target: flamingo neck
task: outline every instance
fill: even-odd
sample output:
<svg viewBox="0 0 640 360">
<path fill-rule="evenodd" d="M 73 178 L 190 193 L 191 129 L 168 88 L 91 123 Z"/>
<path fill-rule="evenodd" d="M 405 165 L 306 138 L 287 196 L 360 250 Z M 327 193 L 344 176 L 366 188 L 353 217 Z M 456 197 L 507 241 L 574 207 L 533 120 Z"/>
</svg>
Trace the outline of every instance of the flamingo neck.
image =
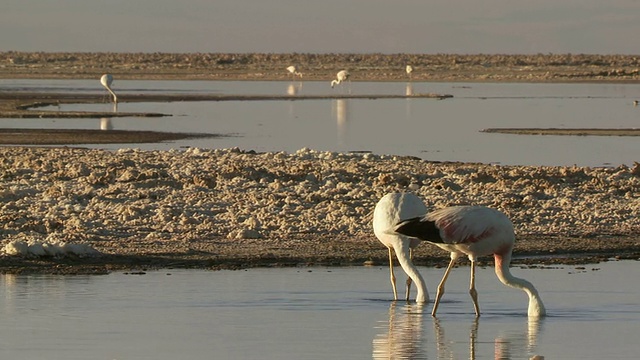
<svg viewBox="0 0 640 360">
<path fill-rule="evenodd" d="M 112 94 L 114 103 L 117 103 L 117 97 L 113 90 L 111 88 L 107 86 L 106 89 Z"/>
<path fill-rule="evenodd" d="M 500 281 L 504 284 L 511 287 L 523 290 L 529 296 L 528 315 L 530 317 L 541 317 L 546 315 L 546 310 L 536 288 L 527 280 L 513 276 L 510 272 L 511 251 L 508 251 L 504 254 L 494 254 L 495 262 L 495 272 Z"/>
<path fill-rule="evenodd" d="M 394 250 L 401 266 L 406 274 L 411 278 L 417 289 L 416 302 L 419 303 L 426 303 L 430 300 L 425 281 L 411 260 L 409 255 L 410 253 L 409 249 L 410 241 L 403 241 L 398 246 L 394 246 Z"/>
</svg>

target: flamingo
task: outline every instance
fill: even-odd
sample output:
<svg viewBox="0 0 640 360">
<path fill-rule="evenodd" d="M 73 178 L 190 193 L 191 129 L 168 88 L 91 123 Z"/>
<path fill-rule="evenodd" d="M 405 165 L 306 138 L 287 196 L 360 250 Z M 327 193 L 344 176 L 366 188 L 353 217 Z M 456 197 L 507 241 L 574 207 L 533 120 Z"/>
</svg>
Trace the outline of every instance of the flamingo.
<svg viewBox="0 0 640 360">
<path fill-rule="evenodd" d="M 420 198 L 413 194 L 409 193 L 389 193 L 380 199 L 374 210 L 373 219 L 373 228 L 376 236 L 388 249 L 390 274 L 390 278 L 394 295 L 394 300 L 397 300 L 396 278 L 394 274 L 392 250 L 395 251 L 396 255 L 401 266 L 408 276 L 406 283 L 406 300 L 409 300 L 411 281 L 415 282 L 417 289 L 416 302 L 421 303 L 428 303 L 429 297 L 425 282 L 412 261 L 412 250 L 420 244 L 420 240 L 402 235 L 394 231 L 395 225 L 401 221 L 422 216 L 427 213 L 427 207 Z"/>
<path fill-rule="evenodd" d="M 349 79 L 350 75 L 348 71 L 344 70 L 342 70 L 337 73 L 337 78 L 336 80 L 332 80 L 331 85 L 332 88 L 336 85 L 348 80 L 350 81 Z"/>
<path fill-rule="evenodd" d="M 528 317 L 540 317 L 545 315 L 546 311 L 542 301 L 535 287 L 526 280 L 512 276 L 509 269 L 515 238 L 513 226 L 508 217 L 503 213 L 495 209 L 481 206 L 455 206 L 441 209 L 431 212 L 424 216 L 402 221 L 394 228 L 397 233 L 427 241 L 451 253 L 451 260 L 438 287 L 432 314 L 435 318 L 439 303 L 444 293 L 444 286 L 450 272 L 460 255 L 467 255 L 471 263 L 470 288 L 469 292 L 473 301 L 476 317 L 480 317 L 480 313 L 475 286 L 475 275 L 476 261 L 478 256 L 494 254 L 495 263 L 495 272 L 499 280 L 505 285 L 523 290 L 529 296 Z"/>
<path fill-rule="evenodd" d="M 287 70 L 292 74 L 292 80 L 295 80 L 295 76 L 302 78 L 302 73 L 301 73 L 297 71 L 297 67 L 293 65 L 292 65 L 288 67 L 287 66 Z"/>
<path fill-rule="evenodd" d="M 411 65 L 407 65 L 405 69 L 408 76 L 411 81 L 412 77 L 413 67 Z"/>
<path fill-rule="evenodd" d="M 103 86 L 110 92 L 113 97 L 113 100 L 114 104 L 117 104 L 117 97 L 113 90 L 110 87 L 113 81 L 113 76 L 110 74 L 105 74 L 101 77 L 100 81 L 102 85 Z"/>
</svg>

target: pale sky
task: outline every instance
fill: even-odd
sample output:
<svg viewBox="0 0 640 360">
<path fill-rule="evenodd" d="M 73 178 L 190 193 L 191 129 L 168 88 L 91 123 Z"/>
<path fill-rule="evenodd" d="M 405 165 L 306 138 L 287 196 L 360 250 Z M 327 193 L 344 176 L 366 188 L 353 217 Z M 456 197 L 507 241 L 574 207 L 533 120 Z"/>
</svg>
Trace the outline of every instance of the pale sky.
<svg viewBox="0 0 640 360">
<path fill-rule="evenodd" d="M 404 0 L 81 0 L 3 0 L 0 6 L 0 51 L 141 52 L 261 52 L 274 53 L 289 52 L 312 53 L 457 53 L 464 54 L 487 53 L 557 53 L 640 54 L 640 0 Z"/>
</svg>

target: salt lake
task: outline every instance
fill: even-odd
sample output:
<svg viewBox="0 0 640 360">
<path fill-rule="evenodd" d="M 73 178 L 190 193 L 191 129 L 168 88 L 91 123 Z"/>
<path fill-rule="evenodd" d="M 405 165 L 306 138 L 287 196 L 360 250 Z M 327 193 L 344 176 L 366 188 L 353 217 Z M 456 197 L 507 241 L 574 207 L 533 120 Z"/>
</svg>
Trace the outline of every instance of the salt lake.
<svg viewBox="0 0 640 360">
<path fill-rule="evenodd" d="M 331 89 L 327 82 L 231 81 L 116 81 L 113 86 L 116 92 L 123 94 L 160 93 L 167 94 L 328 95 L 337 93 L 398 95 L 425 93 L 452 94 L 453 98 L 444 100 L 426 99 L 357 99 L 136 103 L 121 103 L 117 110 L 131 112 L 159 112 L 173 116 L 160 118 L 64 119 L 0 119 L 0 126 L 8 128 L 64 128 L 97 129 L 106 123 L 111 129 L 207 133 L 227 135 L 223 137 L 186 140 L 166 143 L 97 145 L 89 146 L 112 149 L 131 147 L 146 149 L 165 149 L 191 147 L 216 148 L 238 147 L 245 150 L 294 152 L 305 147 L 323 151 L 358 152 L 416 156 L 427 160 L 493 163 L 507 165 L 617 166 L 622 164 L 631 165 L 640 158 L 640 145 L 635 137 L 520 135 L 482 133 L 481 129 L 498 127 L 581 128 L 636 128 L 640 120 L 640 107 L 634 106 L 633 101 L 640 98 L 640 84 L 524 84 L 502 83 L 353 82 Z M 106 93 L 97 80 L 0 80 L 0 91 L 34 91 L 105 94 L 104 103 L 91 105 L 61 105 L 61 110 L 88 110 L 111 111 Z"/>
<path fill-rule="evenodd" d="M 170 269 L 130 273 L 118 272 L 100 276 L 0 275 L 0 356 L 9 359 L 325 359 L 331 358 L 354 359 L 528 359 L 536 354 L 551 359 L 632 359 L 640 350 L 636 331 L 640 316 L 640 277 L 634 275 L 638 267 L 638 261 L 610 261 L 594 265 L 512 268 L 514 275 L 528 279 L 538 288 L 547 308 L 548 316 L 537 321 L 526 317 L 527 297 L 521 291 L 503 286 L 496 278 L 491 267 L 477 269 L 477 286 L 482 315 L 476 320 L 468 293 L 469 266 L 462 266 L 452 271 L 437 319 L 430 315 L 431 302 L 425 306 L 393 300 L 386 267 L 252 269 L 235 271 L 178 270 Z M 433 296 L 443 269 L 419 267 Z M 401 271 L 397 271 L 399 285 L 405 283 Z"/>
<path fill-rule="evenodd" d="M 430 316 L 430 307 L 392 300 L 387 267 L 253 269 L 240 271 L 160 270 L 132 273 L 116 272 L 102 276 L 0 275 L 0 354 L 4 358 L 43 359 L 290 359 L 364 358 L 427 359 L 527 359 L 538 354 L 550 359 L 635 358 L 640 348 L 637 338 L 639 284 L 636 261 L 612 261 L 583 267 L 515 268 L 513 274 L 535 283 L 545 303 L 549 315 L 537 322 L 526 317 L 526 297 L 522 292 L 500 285 L 491 268 L 478 269 L 477 280 L 482 316 L 476 320 L 467 291 L 469 268 L 463 266 L 452 272 L 437 320 Z M 159 112 L 173 115 L 161 118 L 109 118 L 112 129 L 215 133 L 229 136 L 155 144 L 89 145 L 109 149 L 128 147 L 163 150 L 191 146 L 210 148 L 240 147 L 247 150 L 292 152 L 304 147 L 330 151 L 368 151 L 378 154 L 408 155 L 436 161 L 471 161 L 515 165 L 561 165 L 604 166 L 631 165 L 640 158 L 640 145 L 635 137 L 557 136 L 525 136 L 480 133 L 484 127 L 635 128 L 640 118 L 640 107 L 633 106 L 633 100 L 640 98 L 640 86 L 633 84 L 540 84 L 368 83 L 353 82 L 332 91 L 368 94 L 443 93 L 455 96 L 450 99 L 351 99 L 154 103 L 121 103 L 118 111 Z M 113 83 L 117 93 L 332 94 L 327 82 L 125 81 Z M 104 93 L 96 80 L 0 80 L 0 91 L 87 92 Z M 101 121 L 94 119 L 0 119 L 0 127 L 100 129 Z M 420 268 L 433 297 L 443 269 Z M 62 110 L 110 110 L 105 93 L 105 103 L 89 105 L 62 105 Z"/>
</svg>

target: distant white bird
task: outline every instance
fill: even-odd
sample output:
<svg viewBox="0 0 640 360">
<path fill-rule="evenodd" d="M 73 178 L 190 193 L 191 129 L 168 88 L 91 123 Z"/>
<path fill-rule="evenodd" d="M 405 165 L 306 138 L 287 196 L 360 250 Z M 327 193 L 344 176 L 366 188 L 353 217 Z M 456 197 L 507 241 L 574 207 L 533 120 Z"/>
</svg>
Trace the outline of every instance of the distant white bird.
<svg viewBox="0 0 640 360">
<path fill-rule="evenodd" d="M 407 65 L 405 69 L 408 76 L 411 81 L 412 77 L 413 67 L 411 65 Z"/>
<path fill-rule="evenodd" d="M 297 76 L 301 78 L 302 78 L 302 73 L 301 73 L 297 71 L 297 67 L 292 65 L 292 66 L 287 67 L 287 69 L 292 75 L 292 80 L 295 80 L 296 75 Z"/>
<path fill-rule="evenodd" d="M 113 76 L 110 74 L 105 74 L 101 77 L 100 81 L 102 85 L 103 86 L 110 92 L 113 97 L 113 100 L 114 104 L 117 104 L 117 97 L 113 90 L 111 89 L 111 85 L 113 82 Z"/>
<path fill-rule="evenodd" d="M 349 80 L 350 76 L 349 72 L 345 70 L 342 70 L 337 73 L 336 78 L 335 80 L 332 80 L 331 85 L 332 88 L 336 85 L 340 84 L 345 81 Z"/>
<path fill-rule="evenodd" d="M 380 199 L 374 210 L 373 219 L 373 224 L 374 234 L 388 249 L 390 273 L 390 278 L 394 295 L 394 300 L 397 300 L 396 280 L 393 268 L 393 260 L 392 249 L 396 254 L 400 265 L 408 276 L 406 284 L 406 300 L 409 300 L 411 281 L 416 283 L 417 291 L 416 302 L 420 303 L 428 302 L 429 297 L 425 282 L 413 263 L 412 262 L 412 250 L 419 245 L 421 241 L 415 238 L 410 238 L 397 233 L 394 229 L 397 224 L 402 221 L 423 216 L 427 213 L 427 207 L 420 198 L 413 194 L 409 193 L 389 193 Z"/>
<path fill-rule="evenodd" d="M 634 100 L 633 104 L 635 105 L 633 106 L 638 106 L 639 102 L 638 100 Z"/>
<path fill-rule="evenodd" d="M 467 255 L 471 263 L 471 276 L 469 292 L 473 300 L 476 316 L 480 316 L 480 313 L 475 286 L 475 272 L 477 256 L 494 254 L 496 275 L 504 285 L 524 290 L 529 297 L 528 316 L 533 317 L 545 316 L 546 311 L 537 291 L 531 283 L 525 280 L 512 276 L 509 269 L 515 238 L 513 225 L 506 215 L 495 209 L 479 206 L 453 206 L 431 212 L 424 216 L 400 222 L 395 228 L 398 233 L 403 235 L 417 238 L 431 243 L 451 253 L 451 260 L 438 287 L 436 299 L 431 316 L 435 316 L 439 303 L 444 292 L 444 285 L 450 272 L 460 255 Z"/>
</svg>

